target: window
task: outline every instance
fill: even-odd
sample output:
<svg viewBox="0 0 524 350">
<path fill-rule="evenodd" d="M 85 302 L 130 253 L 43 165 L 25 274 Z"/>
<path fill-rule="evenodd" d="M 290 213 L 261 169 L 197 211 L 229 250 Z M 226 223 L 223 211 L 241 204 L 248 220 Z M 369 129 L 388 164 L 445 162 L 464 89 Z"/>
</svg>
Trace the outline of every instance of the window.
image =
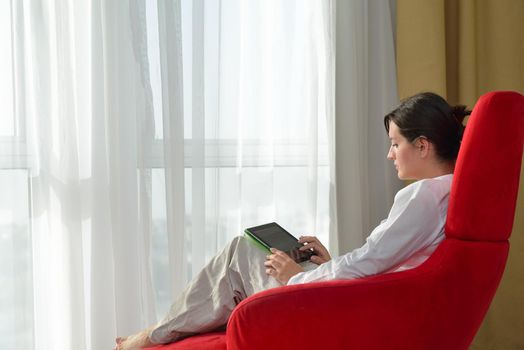
<svg viewBox="0 0 524 350">
<path fill-rule="evenodd" d="M 29 349 L 33 347 L 32 266 L 32 252 L 29 213 L 30 207 L 29 171 L 27 167 L 27 157 L 25 153 L 25 144 L 24 125 L 15 113 L 14 58 L 12 40 L 13 36 L 11 16 L 11 1 L 1 1 L 0 6 L 0 72 L 0 147 L 0 214 L 0 283 L 2 287 L 0 293 L 0 349 L 10 349 L 23 347 Z"/>
<path fill-rule="evenodd" d="M 147 265 L 151 256 L 157 310 L 160 317 L 171 302 L 172 293 L 166 276 L 170 276 L 167 231 L 168 214 L 165 156 L 174 151 L 166 147 L 169 130 L 164 130 L 162 88 L 161 44 L 165 44 L 160 34 L 157 1 L 111 2 L 93 5 L 89 2 L 35 4 L 0 1 L 0 76 L 8 77 L 0 81 L 0 276 L 3 288 L 0 292 L 0 348 L 34 348 L 35 339 L 45 347 L 71 342 L 74 334 L 83 334 L 88 343 L 98 341 L 87 336 L 96 328 L 96 301 L 110 302 L 111 285 L 135 259 L 121 256 L 122 244 L 131 230 L 129 243 L 139 250 L 147 246 L 148 228 L 152 228 L 152 254 L 141 254 L 139 263 L 144 269 L 139 282 L 131 278 L 125 282 L 150 291 Z M 329 174 L 326 133 L 326 101 L 322 100 L 325 77 L 325 43 L 316 26 L 321 19 L 314 3 L 254 1 L 181 1 L 184 125 L 177 150 L 183 157 L 183 211 L 185 230 L 180 244 L 184 246 L 187 280 L 196 274 L 213 255 L 244 228 L 275 219 L 295 235 L 315 233 L 327 244 L 329 220 Z M 137 106 L 151 102 L 155 127 L 144 143 L 141 125 L 136 125 L 137 136 L 124 129 L 134 107 L 126 104 L 128 96 L 139 96 Z M 147 55 L 134 57 L 143 38 L 113 46 L 123 36 L 143 35 L 143 15 L 146 19 Z M 62 339 L 61 326 L 77 315 L 86 316 Z M 138 226 L 126 220 L 133 210 L 139 211 Z M 111 21 L 106 14 L 120 14 L 122 21 Z M 117 79 L 110 75 L 115 67 L 122 68 Z M 145 56 L 149 64 L 146 74 L 142 70 Z M 97 219 L 101 229 L 90 229 Z M 134 191 L 136 173 L 140 191 Z M 131 115 L 128 122 L 143 122 Z M 131 16 L 118 10 L 131 8 Z M 150 79 L 148 83 L 138 82 L 138 77 Z M 120 178 L 131 179 L 120 187 Z M 62 303 L 68 297 L 78 302 Z M 60 285 L 49 283 L 55 276 Z M 129 91 L 118 90 L 129 83 Z M 146 305 L 152 301 L 148 293 Z"/>
</svg>

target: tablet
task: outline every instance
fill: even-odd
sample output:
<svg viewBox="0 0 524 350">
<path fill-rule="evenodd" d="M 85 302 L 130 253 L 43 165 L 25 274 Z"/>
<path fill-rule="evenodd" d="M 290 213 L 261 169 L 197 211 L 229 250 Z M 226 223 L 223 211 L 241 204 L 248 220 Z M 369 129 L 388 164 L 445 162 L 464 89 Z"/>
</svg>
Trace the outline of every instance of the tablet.
<svg viewBox="0 0 524 350">
<path fill-rule="evenodd" d="M 312 251 L 300 251 L 299 248 L 303 246 L 296 238 L 278 224 L 274 222 L 246 229 L 245 233 L 263 248 L 269 251 L 269 249 L 273 247 L 285 252 L 287 254 L 296 262 L 301 262 L 309 260 L 313 253 Z"/>
</svg>

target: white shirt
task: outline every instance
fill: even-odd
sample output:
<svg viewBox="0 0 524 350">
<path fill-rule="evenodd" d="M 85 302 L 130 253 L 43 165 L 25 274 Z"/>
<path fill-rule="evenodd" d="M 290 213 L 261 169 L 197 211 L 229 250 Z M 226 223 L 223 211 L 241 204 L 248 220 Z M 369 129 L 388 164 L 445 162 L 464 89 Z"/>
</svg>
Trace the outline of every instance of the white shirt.
<svg viewBox="0 0 524 350">
<path fill-rule="evenodd" d="M 434 178 L 420 180 L 405 187 L 396 194 L 393 205 L 387 218 L 380 223 L 372 232 L 363 246 L 337 258 L 331 260 L 310 271 L 302 272 L 294 276 L 289 280 L 288 285 L 337 279 L 350 279 L 363 277 L 385 272 L 391 272 L 404 270 L 416 267 L 426 260 L 444 238 L 444 227 L 446 219 L 449 193 L 453 174 L 449 174 Z"/>
</svg>

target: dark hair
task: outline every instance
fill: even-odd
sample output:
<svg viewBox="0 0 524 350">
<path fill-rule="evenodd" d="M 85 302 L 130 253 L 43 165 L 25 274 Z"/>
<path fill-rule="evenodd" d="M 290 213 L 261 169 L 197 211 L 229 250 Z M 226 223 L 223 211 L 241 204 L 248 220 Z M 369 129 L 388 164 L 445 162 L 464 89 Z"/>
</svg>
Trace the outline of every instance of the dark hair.
<svg viewBox="0 0 524 350">
<path fill-rule="evenodd" d="M 444 98 L 434 93 L 428 92 L 423 92 L 403 100 L 399 106 L 384 117 L 384 124 L 387 132 L 389 133 L 389 126 L 390 122 L 394 122 L 398 127 L 400 132 L 408 141 L 412 142 L 419 137 L 423 136 L 435 145 L 437 154 L 443 161 L 455 161 L 457 157 L 464 130 L 463 121 L 465 117 L 471 113 L 465 106 L 459 105 L 452 107 L 448 104 Z"/>
</svg>

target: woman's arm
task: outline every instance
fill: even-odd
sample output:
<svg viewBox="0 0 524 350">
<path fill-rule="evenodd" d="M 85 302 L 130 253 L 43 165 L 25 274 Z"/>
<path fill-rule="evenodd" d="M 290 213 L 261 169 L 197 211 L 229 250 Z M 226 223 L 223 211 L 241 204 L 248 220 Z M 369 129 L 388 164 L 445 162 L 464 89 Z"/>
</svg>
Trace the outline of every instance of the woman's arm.
<svg viewBox="0 0 524 350">
<path fill-rule="evenodd" d="M 387 271 L 406 260 L 415 253 L 437 241 L 442 235 L 443 226 L 445 222 L 445 206 L 441 206 L 440 203 L 447 200 L 447 191 L 434 190 L 426 181 L 420 181 L 405 188 L 398 193 L 387 219 L 374 229 L 363 246 L 337 258 L 331 260 L 310 271 L 297 274 L 288 280 L 288 284 L 296 284 L 338 279 L 350 279 L 373 275 Z"/>
</svg>

